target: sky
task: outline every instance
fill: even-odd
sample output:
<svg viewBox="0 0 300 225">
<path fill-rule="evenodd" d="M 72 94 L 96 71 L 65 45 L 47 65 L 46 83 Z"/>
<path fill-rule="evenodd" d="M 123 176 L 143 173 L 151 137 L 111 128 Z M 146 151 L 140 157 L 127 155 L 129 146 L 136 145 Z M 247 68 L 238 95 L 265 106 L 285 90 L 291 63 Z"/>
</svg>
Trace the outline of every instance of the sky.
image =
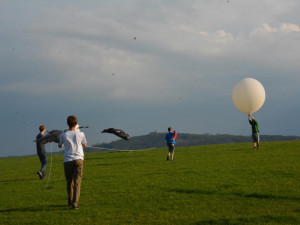
<svg viewBox="0 0 300 225">
<path fill-rule="evenodd" d="M 231 93 L 236 83 L 245 78 L 255 78 L 265 87 L 266 99 L 261 109 L 252 115 L 258 120 L 261 135 L 300 135 L 300 87 L 300 69 L 299 65 L 300 53 L 300 0 L 166 0 L 162 1 L 128 0 L 87 0 L 83 1 L 69 0 L 0 0 L 0 133 L 1 146 L 0 157 L 30 155 L 36 154 L 35 139 L 40 125 L 45 124 L 48 131 L 67 128 L 66 120 L 68 115 L 76 115 L 79 124 L 90 128 L 81 130 L 86 134 L 88 146 L 119 139 L 112 134 L 100 134 L 103 129 L 112 127 L 124 130 L 132 136 L 144 135 L 154 131 L 165 132 L 170 125 L 177 133 L 251 135 L 251 128 L 247 120 L 247 114 L 241 112 L 233 105 Z M 47 152 L 58 151 L 56 144 L 48 144 Z"/>
</svg>

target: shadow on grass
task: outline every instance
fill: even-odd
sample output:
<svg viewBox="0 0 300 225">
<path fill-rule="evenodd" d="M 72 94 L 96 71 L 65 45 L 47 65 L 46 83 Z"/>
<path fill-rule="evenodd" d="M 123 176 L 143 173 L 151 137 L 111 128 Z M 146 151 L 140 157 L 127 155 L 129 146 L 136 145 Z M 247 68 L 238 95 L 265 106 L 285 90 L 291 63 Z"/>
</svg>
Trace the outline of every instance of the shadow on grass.
<svg viewBox="0 0 300 225">
<path fill-rule="evenodd" d="M 43 206 L 27 207 L 13 208 L 0 210 L 0 213 L 4 213 L 19 212 L 34 212 L 51 211 L 56 211 L 69 210 L 70 208 L 64 204 L 65 205 L 59 204 L 55 204 L 57 205 L 47 205 Z"/>
<path fill-rule="evenodd" d="M 167 191 L 175 192 L 181 194 L 200 194 L 209 195 L 214 194 L 217 192 L 209 191 L 202 190 L 196 189 L 181 189 L 177 188 L 175 189 L 171 189 Z"/>
<path fill-rule="evenodd" d="M 266 215 L 268 216 L 252 217 L 245 217 L 228 219 L 224 219 L 206 220 L 195 223 L 195 225 L 236 225 L 252 223 L 253 224 L 272 223 L 292 224 L 297 224 L 297 219 L 293 217 L 281 216 L 272 216 Z"/>
<path fill-rule="evenodd" d="M 30 178 L 23 179 L 25 178 L 19 179 L 4 179 L 0 181 L 0 183 L 9 183 L 22 182 L 31 181 L 34 179 L 30 177 Z"/>
<path fill-rule="evenodd" d="M 242 197 L 250 198 L 265 199 L 282 200 L 300 200 L 300 198 L 298 197 L 281 196 L 266 194 L 254 193 L 248 194 L 238 193 L 234 193 L 234 195 Z"/>
<path fill-rule="evenodd" d="M 245 198 L 267 199 L 278 200 L 288 200 L 299 201 L 300 199 L 299 197 L 293 196 L 281 196 L 268 194 L 250 193 L 252 194 L 237 193 L 233 193 L 233 195 Z M 175 192 L 181 194 L 202 194 L 206 195 L 219 194 L 219 192 L 206 190 L 194 189 L 188 189 L 174 188 L 176 189 L 171 189 L 167 191 Z M 231 186 L 226 186 L 226 188 L 229 188 Z"/>
</svg>

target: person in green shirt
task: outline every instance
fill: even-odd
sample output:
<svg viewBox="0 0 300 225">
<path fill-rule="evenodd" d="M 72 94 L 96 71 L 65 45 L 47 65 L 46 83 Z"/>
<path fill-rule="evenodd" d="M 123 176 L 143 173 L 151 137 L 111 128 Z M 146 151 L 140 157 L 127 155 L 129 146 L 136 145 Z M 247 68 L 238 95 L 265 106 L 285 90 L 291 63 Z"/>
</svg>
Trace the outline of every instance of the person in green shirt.
<svg viewBox="0 0 300 225">
<path fill-rule="evenodd" d="M 249 114 L 248 119 L 250 124 L 252 128 L 252 138 L 253 142 L 254 150 L 259 149 L 260 139 L 259 132 L 258 123 L 250 113 Z"/>
</svg>

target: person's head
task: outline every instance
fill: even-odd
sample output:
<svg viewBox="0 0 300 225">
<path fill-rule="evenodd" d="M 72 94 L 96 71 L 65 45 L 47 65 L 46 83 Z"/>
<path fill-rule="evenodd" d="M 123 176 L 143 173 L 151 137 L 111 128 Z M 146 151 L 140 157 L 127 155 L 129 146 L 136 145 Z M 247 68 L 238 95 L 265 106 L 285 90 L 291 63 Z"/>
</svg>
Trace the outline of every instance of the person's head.
<svg viewBox="0 0 300 225">
<path fill-rule="evenodd" d="M 77 118 L 73 115 L 69 116 L 68 115 L 67 122 L 67 123 L 70 129 L 71 128 L 72 128 L 76 126 L 77 124 Z"/>
<path fill-rule="evenodd" d="M 46 128 L 45 125 L 40 125 L 39 128 L 39 130 L 41 133 L 44 132 Z"/>
<path fill-rule="evenodd" d="M 172 128 L 170 127 L 168 127 L 168 132 L 171 132 L 172 130 Z"/>
</svg>

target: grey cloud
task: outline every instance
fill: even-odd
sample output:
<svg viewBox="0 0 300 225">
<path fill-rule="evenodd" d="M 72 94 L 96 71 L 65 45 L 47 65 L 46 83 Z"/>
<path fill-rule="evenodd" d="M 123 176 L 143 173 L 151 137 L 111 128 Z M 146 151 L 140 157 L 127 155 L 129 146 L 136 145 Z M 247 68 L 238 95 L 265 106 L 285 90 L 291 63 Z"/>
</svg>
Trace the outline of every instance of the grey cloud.
<svg viewBox="0 0 300 225">
<path fill-rule="evenodd" d="M 20 121 L 15 122 L 13 115 L 17 110 L 27 122 L 22 128 L 26 133 L 25 125 L 32 134 L 40 123 L 48 123 L 54 130 L 65 126 L 65 117 L 70 113 L 78 114 L 81 119 L 108 127 L 117 126 L 137 134 L 146 133 L 152 129 L 162 130 L 171 123 L 186 131 L 201 132 L 247 134 L 248 130 L 243 128 L 244 118 L 234 107 L 231 101 L 231 92 L 235 83 L 244 77 L 253 77 L 261 81 L 267 91 L 267 100 L 263 109 L 256 114 L 266 121 L 263 130 L 269 132 L 280 132 L 266 115 L 271 113 L 282 120 L 278 126 L 283 126 L 296 118 L 293 113 L 288 119 L 281 115 L 291 110 L 299 112 L 300 106 L 294 103 L 294 96 L 299 96 L 299 86 L 300 80 L 298 62 L 300 49 L 299 36 L 299 2 L 295 0 L 267 1 L 258 0 L 248 1 L 180 1 L 75 1 L 71 3 L 64 1 L 27 1 L 2 1 L 0 9 L 0 85 L 1 103 L 5 110 L 5 118 L 11 123 L 3 122 L 3 129 L 11 129 L 19 126 Z M 300 134 L 295 127 L 291 126 L 290 130 L 286 127 L 283 134 Z M 142 124 L 144 128 L 135 128 L 136 124 Z M 7 145 L 8 150 L 16 147 Z"/>
</svg>

